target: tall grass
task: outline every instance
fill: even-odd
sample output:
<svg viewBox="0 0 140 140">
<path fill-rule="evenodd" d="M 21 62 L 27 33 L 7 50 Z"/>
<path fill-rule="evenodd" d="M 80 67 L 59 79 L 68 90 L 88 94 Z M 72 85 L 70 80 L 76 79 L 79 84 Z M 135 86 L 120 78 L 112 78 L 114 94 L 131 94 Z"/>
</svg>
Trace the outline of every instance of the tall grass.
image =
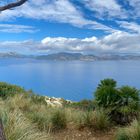
<svg viewBox="0 0 140 140">
<path fill-rule="evenodd" d="M 140 140 L 140 122 L 138 120 L 134 120 L 130 125 L 124 128 L 120 128 L 117 133 L 116 138 L 116 140 Z"/>
<path fill-rule="evenodd" d="M 30 98 L 26 98 L 25 96 L 21 94 L 21 95 L 16 94 L 15 96 L 11 98 L 12 97 L 8 97 L 5 101 L 5 105 L 8 107 L 6 108 L 9 108 L 10 110 L 19 109 L 23 111 L 29 111 L 29 108 L 32 106 Z"/>
<path fill-rule="evenodd" d="M 42 131 L 47 131 L 45 130 L 49 131 L 51 129 L 50 124 L 50 120 L 48 116 L 43 113 L 37 112 L 29 112 L 31 113 L 26 113 L 26 115 L 30 120 L 33 124 L 36 124 L 39 130 Z"/>
<path fill-rule="evenodd" d="M 107 114 L 101 109 L 102 110 L 89 111 L 85 112 L 84 110 L 84 112 L 80 112 L 79 115 L 77 112 L 78 117 L 77 115 L 77 123 L 79 128 L 84 127 L 93 128 L 91 129 L 98 130 L 107 130 L 109 128 L 110 124 L 110 120 Z"/>
<path fill-rule="evenodd" d="M 57 132 L 58 130 L 62 130 L 69 127 L 72 124 L 75 129 L 82 127 L 91 128 L 97 130 L 105 130 L 110 126 L 109 119 L 106 113 L 102 110 L 97 110 L 93 111 L 93 106 L 91 107 L 93 104 L 92 101 L 83 101 L 80 105 L 81 107 L 83 103 L 84 109 L 82 108 L 69 106 L 60 108 L 48 107 L 44 99 L 44 97 L 40 96 L 33 95 L 26 93 L 22 93 L 24 94 L 14 94 L 14 96 L 9 96 L 8 95 L 6 99 L 0 98 L 0 116 L 4 125 L 5 133 L 8 140 L 46 140 L 50 139 L 49 134 L 53 131 Z"/>
<path fill-rule="evenodd" d="M 10 140 L 49 140 L 51 139 L 47 133 L 46 134 L 42 132 L 39 132 L 35 125 L 31 124 L 29 120 L 19 111 L 21 110 L 15 110 L 12 112 L 6 111 L 8 110 L 3 110 L 2 112 L 2 109 L 0 114 L 4 127 L 5 134 L 7 139 Z"/>
<path fill-rule="evenodd" d="M 65 110 L 56 109 L 52 114 L 51 119 L 51 123 L 53 130 L 58 130 L 66 128 L 67 122 L 65 111 Z"/>
<path fill-rule="evenodd" d="M 94 111 L 93 120 L 93 125 L 94 129 L 101 130 L 105 130 L 109 128 L 110 126 L 110 119 L 106 113 L 103 109 L 99 109 Z"/>
<path fill-rule="evenodd" d="M 62 130 L 67 128 L 78 129 L 76 128 L 82 129 L 84 128 L 89 129 L 92 131 L 103 131 L 107 130 L 112 126 L 110 120 L 109 115 L 113 121 L 113 117 L 115 117 L 115 120 L 120 122 L 126 120 L 127 124 L 133 119 L 137 117 L 138 111 L 138 107 L 137 109 L 139 99 L 137 95 L 139 92 L 133 88 L 125 87 L 119 89 L 115 88 L 115 93 L 114 92 L 114 86 L 117 84 L 113 81 L 108 79 L 101 82 L 97 90 L 99 93 L 98 100 L 94 102 L 91 100 L 84 100 L 80 102 L 71 104 L 67 104 L 60 108 L 48 107 L 45 101 L 43 96 L 39 96 L 32 93 L 27 92 L 23 89 L 19 87 L 10 85 L 6 85 L 6 83 L 0 83 L 0 117 L 3 123 L 6 137 L 9 140 L 51 140 L 50 136 L 52 131 L 54 132 L 58 132 L 58 130 Z M 116 135 L 116 140 L 140 140 L 140 121 L 134 120 L 130 125 L 124 128 L 119 129 Z M 116 103 L 114 102 L 117 98 L 119 93 L 123 97 L 119 102 L 116 109 Z M 120 106 L 120 101 L 122 103 L 126 101 L 129 105 L 124 104 Z M 98 106 L 95 106 L 95 103 L 100 103 Z M 110 87 L 106 89 L 105 85 Z M 133 118 L 131 119 L 127 121 L 127 118 Z M 106 104 L 104 105 L 99 106 L 101 104 Z M 115 97 L 114 94 L 118 94 Z M 128 100 L 129 98 L 134 100 Z M 115 115 L 117 111 L 117 116 Z M 113 88 L 110 88 L 111 85 Z M 103 86 L 103 88 L 100 87 Z M 110 98 L 107 97 L 110 96 Z M 101 108 L 104 107 L 104 109 Z M 121 115 L 118 114 L 121 113 Z"/>
</svg>

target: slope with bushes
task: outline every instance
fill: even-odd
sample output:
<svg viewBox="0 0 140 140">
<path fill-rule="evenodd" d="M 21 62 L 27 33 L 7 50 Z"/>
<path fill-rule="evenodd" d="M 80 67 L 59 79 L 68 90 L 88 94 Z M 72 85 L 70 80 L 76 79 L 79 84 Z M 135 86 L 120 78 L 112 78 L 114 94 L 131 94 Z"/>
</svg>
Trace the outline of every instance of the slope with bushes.
<svg viewBox="0 0 140 140">
<path fill-rule="evenodd" d="M 6 83 L 0 83 L 0 117 L 2 120 L 6 137 L 9 140 L 53 140 L 66 139 L 70 140 L 73 139 L 78 140 L 87 139 L 112 140 L 117 139 L 115 140 L 139 139 L 140 132 L 139 131 L 140 124 L 139 117 L 139 91 L 135 88 L 127 86 L 117 87 L 116 81 L 112 79 L 106 79 L 101 81 L 97 88 L 95 92 L 95 98 L 91 100 L 84 100 L 79 102 L 62 104 L 64 105 L 61 107 L 52 107 L 48 106 L 46 102 L 44 97 L 36 95 L 30 91 L 27 91 L 20 87 L 11 85 Z"/>
</svg>

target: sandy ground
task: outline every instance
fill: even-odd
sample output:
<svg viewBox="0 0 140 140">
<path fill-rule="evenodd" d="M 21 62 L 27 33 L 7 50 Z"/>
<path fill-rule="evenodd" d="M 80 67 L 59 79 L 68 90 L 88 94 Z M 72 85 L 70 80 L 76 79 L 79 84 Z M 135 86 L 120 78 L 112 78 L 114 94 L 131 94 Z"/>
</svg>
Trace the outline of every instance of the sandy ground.
<svg viewBox="0 0 140 140">
<path fill-rule="evenodd" d="M 72 128 L 67 128 L 69 129 L 66 129 L 62 131 L 55 133 L 51 136 L 53 136 L 53 140 L 114 140 L 115 131 L 114 129 L 106 132 L 96 132 L 92 130 L 86 129 L 80 130 Z"/>
</svg>

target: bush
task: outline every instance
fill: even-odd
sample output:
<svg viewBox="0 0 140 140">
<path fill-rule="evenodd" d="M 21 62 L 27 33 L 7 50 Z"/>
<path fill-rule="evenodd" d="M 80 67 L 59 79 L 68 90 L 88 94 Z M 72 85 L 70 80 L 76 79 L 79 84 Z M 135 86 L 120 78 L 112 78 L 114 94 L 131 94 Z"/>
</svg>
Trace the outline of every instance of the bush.
<svg viewBox="0 0 140 140">
<path fill-rule="evenodd" d="M 116 140 L 140 140 L 140 122 L 136 120 L 134 120 L 128 127 L 124 128 L 120 128 L 117 133 L 116 138 Z"/>
<path fill-rule="evenodd" d="M 127 106 L 128 108 L 128 110 L 127 113 L 128 111 L 131 112 L 135 111 L 139 109 L 139 90 L 138 90 L 135 88 L 127 86 L 122 86 L 124 87 L 119 88 L 119 94 L 121 97 L 121 106 Z"/>
<path fill-rule="evenodd" d="M 116 89 L 116 82 L 112 79 L 104 79 L 106 80 L 102 80 L 100 84 L 99 84 L 97 89 L 95 93 L 95 104 L 96 102 L 97 106 L 102 107 L 109 111 L 109 113 L 112 119 L 113 120 L 118 123 L 123 124 L 129 123 L 133 119 L 137 116 L 137 114 L 139 107 L 139 90 L 138 90 L 135 88 L 127 86 L 124 86 L 118 89 L 117 87 Z"/>
<path fill-rule="evenodd" d="M 118 89 L 120 97 L 120 106 L 117 107 L 116 111 L 118 115 L 117 122 L 126 123 L 130 122 L 131 121 L 135 118 L 137 118 L 139 109 L 139 90 L 138 90 L 135 88 L 127 86 L 124 86 Z"/>
<path fill-rule="evenodd" d="M 105 86 L 106 86 L 109 87 L 107 86 L 115 88 L 117 86 L 117 82 L 113 79 L 112 79 L 106 78 L 108 79 L 101 80 L 100 83 L 99 83 L 97 88 L 101 88 Z"/>
<path fill-rule="evenodd" d="M 110 124 L 110 118 L 109 117 L 103 109 L 98 110 L 94 111 L 93 120 L 93 125 L 94 129 L 99 130 L 107 130 L 109 128 Z"/>
<path fill-rule="evenodd" d="M 80 111 L 74 114 L 75 116 L 74 115 L 74 120 L 77 125 L 78 128 L 81 129 L 85 127 L 91 128 L 93 123 L 93 111 Z"/>
<path fill-rule="evenodd" d="M 57 130 L 66 128 L 67 123 L 65 111 L 63 110 L 58 110 L 60 109 L 56 110 L 55 110 L 52 115 L 51 118 L 51 122 L 53 130 Z"/>
<path fill-rule="evenodd" d="M 102 86 L 104 87 L 97 88 L 96 92 L 95 93 L 95 100 L 96 104 L 100 107 L 108 108 L 112 108 L 112 109 L 116 107 L 119 103 L 118 101 L 120 101 L 120 96 L 118 94 L 118 90 L 117 92 L 116 88 L 109 86 Z"/>
<path fill-rule="evenodd" d="M 23 93 L 26 91 L 24 89 L 18 86 L 5 83 L 6 82 L 0 82 L 0 97 L 4 98 L 4 99 L 10 96 L 14 96 L 16 94 Z"/>
<path fill-rule="evenodd" d="M 83 113 L 79 114 L 79 118 L 77 117 L 78 126 L 80 129 L 84 127 L 86 127 L 96 130 L 106 130 L 108 129 L 110 125 L 110 121 L 108 115 L 101 109 L 99 110 L 92 111 L 82 112 Z"/>
</svg>

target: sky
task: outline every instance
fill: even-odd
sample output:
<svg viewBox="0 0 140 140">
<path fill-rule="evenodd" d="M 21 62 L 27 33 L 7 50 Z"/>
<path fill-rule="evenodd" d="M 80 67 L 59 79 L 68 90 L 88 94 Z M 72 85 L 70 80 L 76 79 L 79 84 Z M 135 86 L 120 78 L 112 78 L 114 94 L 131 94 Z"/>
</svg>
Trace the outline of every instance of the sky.
<svg viewBox="0 0 140 140">
<path fill-rule="evenodd" d="M 47 54 L 61 52 L 84 53 L 96 54 L 97 53 L 140 53 L 140 0 L 29 0 L 25 4 L 19 7 L 1 12 L 0 15 L 0 52 L 15 52 L 23 54 Z"/>
</svg>

